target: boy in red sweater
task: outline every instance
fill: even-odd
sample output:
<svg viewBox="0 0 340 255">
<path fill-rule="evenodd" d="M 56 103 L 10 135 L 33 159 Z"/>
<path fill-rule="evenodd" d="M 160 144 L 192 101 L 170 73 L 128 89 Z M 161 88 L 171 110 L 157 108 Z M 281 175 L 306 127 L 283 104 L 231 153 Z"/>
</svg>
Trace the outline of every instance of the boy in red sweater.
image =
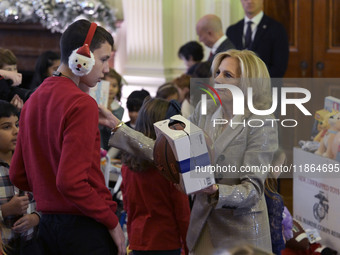
<svg viewBox="0 0 340 255">
<path fill-rule="evenodd" d="M 85 20 L 78 20 L 69 26 L 63 34 L 60 41 L 61 51 L 61 64 L 54 76 L 46 79 L 25 104 L 22 110 L 20 120 L 20 131 L 18 136 L 17 147 L 13 157 L 10 174 L 11 181 L 22 190 L 33 191 L 37 204 L 37 209 L 43 213 L 39 226 L 40 230 L 39 234 L 46 254 L 125 254 L 125 243 L 124 236 L 115 214 L 116 203 L 112 201 L 111 194 L 105 185 L 104 178 L 100 168 L 100 139 L 98 127 L 98 107 L 95 100 L 78 88 L 79 82 L 93 88 L 104 76 L 109 70 L 108 62 L 113 46 L 113 38 L 105 29 Z M 92 53 L 79 50 L 88 45 Z M 87 69 L 84 63 L 94 64 L 92 68 Z M 86 57 L 90 58 L 88 62 L 81 60 Z M 72 61 L 80 63 L 74 65 Z"/>
</svg>

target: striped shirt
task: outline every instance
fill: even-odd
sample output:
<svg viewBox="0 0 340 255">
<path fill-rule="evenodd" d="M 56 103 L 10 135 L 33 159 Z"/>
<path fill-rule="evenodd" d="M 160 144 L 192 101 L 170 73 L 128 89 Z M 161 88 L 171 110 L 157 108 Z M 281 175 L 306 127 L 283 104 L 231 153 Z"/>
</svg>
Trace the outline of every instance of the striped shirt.
<svg viewBox="0 0 340 255">
<path fill-rule="evenodd" d="M 18 219 L 22 217 L 22 215 L 10 215 L 4 218 L 2 217 L 2 213 L 0 209 L 0 219 L 2 223 L 2 227 L 1 234 L 4 245 L 14 241 L 16 244 L 16 239 L 18 242 L 22 241 L 26 241 L 31 240 L 35 231 L 34 227 L 27 231 L 23 233 L 16 233 L 11 229 L 13 225 Z M 7 203 L 12 199 L 14 195 L 18 194 L 21 195 L 25 193 L 17 188 L 11 183 L 9 176 L 9 165 L 5 162 L 0 160 L 0 205 Z M 37 213 L 41 217 L 39 213 L 35 211 L 35 202 L 32 193 L 28 193 L 29 201 L 30 201 L 29 206 L 26 213 Z"/>
</svg>

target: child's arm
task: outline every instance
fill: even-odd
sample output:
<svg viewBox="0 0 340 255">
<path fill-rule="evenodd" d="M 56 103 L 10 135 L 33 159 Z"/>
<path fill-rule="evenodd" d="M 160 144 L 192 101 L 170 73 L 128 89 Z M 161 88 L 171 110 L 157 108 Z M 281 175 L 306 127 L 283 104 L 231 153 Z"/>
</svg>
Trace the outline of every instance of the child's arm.
<svg viewBox="0 0 340 255">
<path fill-rule="evenodd" d="M 18 233 L 22 233 L 28 231 L 29 229 L 34 227 L 38 225 L 40 220 L 40 218 L 38 214 L 36 213 L 30 213 L 32 214 L 27 214 L 25 215 L 15 222 L 12 228 L 12 230 Z"/>
<path fill-rule="evenodd" d="M 4 70 L 0 69 L 0 75 L 4 77 L 5 80 L 9 79 L 13 81 L 13 82 L 12 86 L 17 86 L 21 84 L 22 82 L 22 74 L 20 73 L 9 71 Z"/>
<path fill-rule="evenodd" d="M 28 207 L 29 202 L 28 195 L 22 196 L 15 195 L 9 202 L 5 203 L 2 205 L 1 206 L 2 217 L 4 218 L 10 215 L 20 215 L 25 214 Z"/>
</svg>

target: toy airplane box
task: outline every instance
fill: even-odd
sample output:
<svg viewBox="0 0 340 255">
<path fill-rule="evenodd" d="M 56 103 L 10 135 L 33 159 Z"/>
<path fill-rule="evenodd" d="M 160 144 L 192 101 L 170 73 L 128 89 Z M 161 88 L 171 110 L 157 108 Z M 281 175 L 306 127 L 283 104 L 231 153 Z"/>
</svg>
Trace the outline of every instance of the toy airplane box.
<svg viewBox="0 0 340 255">
<path fill-rule="evenodd" d="M 210 172 L 210 161 L 207 147 L 203 131 L 181 115 L 176 115 L 168 119 L 154 123 L 155 130 L 158 137 L 160 134 L 164 134 L 173 151 L 180 168 L 180 184 L 184 189 L 187 194 L 190 194 L 215 184 L 214 174 Z M 169 125 L 170 121 L 178 121 L 185 124 L 184 130 L 175 130 L 170 128 Z M 203 171 L 199 170 L 206 169 Z"/>
</svg>

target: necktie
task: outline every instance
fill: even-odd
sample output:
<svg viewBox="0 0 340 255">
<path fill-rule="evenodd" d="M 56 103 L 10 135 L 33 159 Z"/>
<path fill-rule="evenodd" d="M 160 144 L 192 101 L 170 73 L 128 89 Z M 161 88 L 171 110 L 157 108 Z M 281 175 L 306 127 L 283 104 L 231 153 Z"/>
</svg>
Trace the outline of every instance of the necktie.
<svg viewBox="0 0 340 255">
<path fill-rule="evenodd" d="M 248 21 L 247 23 L 247 27 L 245 37 L 245 49 L 249 49 L 251 45 L 252 39 L 252 31 L 251 26 L 253 22 L 252 21 Z"/>
</svg>

